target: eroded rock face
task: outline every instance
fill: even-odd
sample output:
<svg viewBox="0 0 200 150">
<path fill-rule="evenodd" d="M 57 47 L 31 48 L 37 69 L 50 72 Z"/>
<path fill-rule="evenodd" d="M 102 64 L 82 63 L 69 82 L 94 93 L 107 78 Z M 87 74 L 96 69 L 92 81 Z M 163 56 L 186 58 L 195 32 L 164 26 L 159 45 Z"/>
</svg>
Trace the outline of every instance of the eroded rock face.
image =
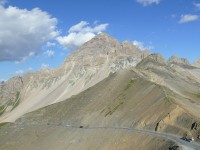
<svg viewBox="0 0 200 150">
<path fill-rule="evenodd" d="M 136 68 L 141 69 L 145 69 L 153 67 L 161 66 L 166 65 L 166 63 L 162 55 L 158 54 L 152 54 L 148 56 L 139 63 L 137 64 Z"/>
<path fill-rule="evenodd" d="M 134 46 L 131 42 L 128 41 L 124 41 L 122 44 L 122 48 L 127 52 L 125 53 L 133 54 L 133 53 L 137 54 L 140 53 L 140 50 Z"/>
<path fill-rule="evenodd" d="M 180 58 L 177 56 L 173 56 L 169 58 L 168 63 L 171 64 L 179 64 L 190 65 L 189 61 L 185 58 Z"/>
<path fill-rule="evenodd" d="M 4 113 L 8 111 L 10 111 L 16 107 L 19 103 L 21 94 L 20 95 L 21 90 L 24 86 L 24 83 L 22 77 L 15 77 L 13 78 L 12 78 L 6 82 L 1 84 L 0 87 L 0 116 Z"/>
<path fill-rule="evenodd" d="M 191 130 L 199 130 L 200 128 L 200 122 L 194 122 L 191 127 Z"/>
</svg>

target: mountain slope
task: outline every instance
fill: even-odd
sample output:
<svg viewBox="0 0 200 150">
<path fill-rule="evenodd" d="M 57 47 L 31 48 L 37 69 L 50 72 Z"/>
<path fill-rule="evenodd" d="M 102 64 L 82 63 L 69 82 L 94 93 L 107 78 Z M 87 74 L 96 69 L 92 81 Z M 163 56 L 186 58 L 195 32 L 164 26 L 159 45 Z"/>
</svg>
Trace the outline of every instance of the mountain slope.
<svg viewBox="0 0 200 150">
<path fill-rule="evenodd" d="M 175 100 L 180 104 L 180 105 L 186 109 L 190 110 L 193 115 L 198 115 L 200 112 L 200 105 L 199 107 L 200 101 L 199 97 L 200 89 L 200 76 L 197 75 L 200 73 L 200 69 L 189 65 L 185 65 L 174 63 L 168 63 L 163 59 L 161 55 L 153 54 L 148 57 L 140 62 L 137 66 L 136 68 L 141 71 L 141 72 L 146 78 L 147 79 L 160 85 L 166 87 L 172 91 L 176 95 L 180 97 Z"/>
<path fill-rule="evenodd" d="M 7 145 L 10 149 L 19 148 L 22 150 L 27 148 L 28 144 L 29 149 L 46 149 L 44 148 L 61 150 L 64 149 L 105 149 L 130 149 L 134 147 L 136 149 L 167 149 L 175 144 L 162 137 L 156 137 L 143 133 L 132 132 L 120 129 L 127 128 L 141 128 L 153 131 L 160 131 L 174 134 L 180 137 L 186 134 L 191 137 L 192 135 L 197 142 L 197 135 L 200 131 L 200 129 L 195 130 L 191 130 L 192 124 L 200 121 L 197 117 L 192 115 L 190 111 L 186 110 L 176 103 L 177 95 L 167 88 L 146 80 L 144 76 L 134 69 L 135 70 L 126 70 L 115 73 L 94 86 L 77 95 L 70 98 L 62 102 L 57 103 L 27 114 L 19 119 L 13 124 L 2 127 L 0 131 L 0 139 L 6 139 L 1 141 L 1 145 L 0 149 L 6 149 Z M 21 141 L 27 141 L 27 144 L 23 145 L 22 146 L 17 138 Z M 139 144 L 141 140 L 143 141 L 141 145 Z M 8 134 L 5 136 L 5 131 Z"/>
</svg>

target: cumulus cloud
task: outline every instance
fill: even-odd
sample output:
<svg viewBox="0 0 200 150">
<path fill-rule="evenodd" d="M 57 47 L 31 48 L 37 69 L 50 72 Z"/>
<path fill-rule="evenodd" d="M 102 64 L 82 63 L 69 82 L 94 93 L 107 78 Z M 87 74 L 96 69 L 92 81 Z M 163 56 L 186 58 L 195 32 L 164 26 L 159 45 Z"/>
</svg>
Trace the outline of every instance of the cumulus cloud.
<svg viewBox="0 0 200 150">
<path fill-rule="evenodd" d="M 81 22 L 73 26 L 68 30 L 68 34 L 65 36 L 59 36 L 57 39 L 58 42 L 66 49 L 68 49 L 73 50 L 78 48 L 84 43 L 92 39 L 96 34 L 101 33 L 101 32 L 106 30 L 108 26 L 107 22 L 106 24 L 95 25 L 94 27 L 91 27 L 89 23 L 85 21 L 81 21 Z"/>
<path fill-rule="evenodd" d="M 60 37 L 57 38 L 58 42 L 66 49 L 68 49 L 72 50 L 76 49 L 82 45 L 84 43 L 88 41 L 94 37 L 96 35 L 93 33 L 83 33 L 79 32 L 81 33 L 71 33 L 66 36 Z"/>
<path fill-rule="evenodd" d="M 199 18 L 199 16 L 197 15 L 188 14 L 184 15 L 181 15 L 181 17 L 179 21 L 180 24 L 186 23 L 198 20 Z"/>
<path fill-rule="evenodd" d="M 134 46 L 141 50 L 147 50 L 145 49 L 151 50 L 155 47 L 151 46 L 144 46 L 146 45 L 142 42 L 135 40 L 134 39 L 133 44 Z"/>
<path fill-rule="evenodd" d="M 42 71 L 44 69 L 48 69 L 50 65 L 48 64 L 42 64 L 41 67 Z"/>
<path fill-rule="evenodd" d="M 20 69 L 21 70 L 18 70 L 14 73 L 17 75 L 21 75 L 25 72 L 24 71 Z"/>
<path fill-rule="evenodd" d="M 16 7 L 9 6 L 8 8 L 4 8 L 3 6 L 0 6 L 0 61 L 15 61 L 19 62 L 25 60 L 34 54 L 35 55 L 39 54 L 42 50 L 42 46 L 49 40 L 54 39 L 59 33 L 56 28 L 57 23 L 57 19 L 56 18 L 52 18 L 48 13 L 43 11 L 38 8 L 35 8 L 31 10 L 24 9 L 20 9 Z"/>
<path fill-rule="evenodd" d="M 48 56 L 49 57 L 54 56 L 55 52 L 52 50 L 47 50 L 44 54 Z"/>
<path fill-rule="evenodd" d="M 136 0 L 136 1 L 144 6 L 146 6 L 154 4 L 159 4 L 161 0 Z"/>
</svg>

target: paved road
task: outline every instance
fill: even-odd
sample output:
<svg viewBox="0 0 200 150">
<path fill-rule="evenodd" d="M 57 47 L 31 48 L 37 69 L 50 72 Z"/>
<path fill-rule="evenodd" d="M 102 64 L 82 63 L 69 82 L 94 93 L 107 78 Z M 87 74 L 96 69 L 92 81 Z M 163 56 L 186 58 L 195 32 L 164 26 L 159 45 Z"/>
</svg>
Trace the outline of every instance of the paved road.
<svg viewBox="0 0 200 150">
<path fill-rule="evenodd" d="M 18 125 L 14 127 L 19 127 L 21 128 L 29 126 L 29 127 L 31 126 L 38 127 L 36 126 L 42 127 L 40 126 L 48 127 L 46 126 L 53 127 L 59 127 L 66 128 L 70 129 L 71 128 L 87 130 L 123 130 L 131 132 L 141 133 L 155 137 L 161 137 L 165 139 L 167 139 L 176 143 L 180 146 L 183 146 L 184 148 L 184 150 L 200 150 L 200 145 L 197 143 L 193 142 L 191 143 L 180 139 L 180 137 L 175 136 L 175 135 L 162 132 L 160 132 L 144 129 L 135 128 L 123 127 L 109 127 L 91 126 L 85 126 L 87 127 L 82 126 L 66 125 L 47 124 L 18 124 Z"/>
<path fill-rule="evenodd" d="M 167 139 L 176 143 L 180 145 L 186 146 L 184 147 L 190 149 L 200 150 L 200 145 L 196 143 L 192 143 L 182 140 L 178 137 L 174 135 L 161 132 L 158 132 L 150 130 L 136 128 L 120 127 L 86 127 L 84 128 L 83 126 L 83 129 L 89 129 L 89 130 L 93 129 L 97 129 L 112 130 L 124 130 L 132 132 L 142 133 L 145 134 L 156 137 L 161 137 Z M 72 128 L 76 128 L 78 127 L 68 125 L 68 126 L 65 127 Z"/>
</svg>

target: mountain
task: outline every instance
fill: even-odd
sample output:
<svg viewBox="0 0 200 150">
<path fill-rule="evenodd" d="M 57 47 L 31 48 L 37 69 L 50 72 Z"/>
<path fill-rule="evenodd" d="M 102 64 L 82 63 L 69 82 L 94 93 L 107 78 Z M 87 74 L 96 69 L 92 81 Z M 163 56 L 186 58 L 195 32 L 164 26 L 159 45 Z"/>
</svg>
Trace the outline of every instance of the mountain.
<svg viewBox="0 0 200 150">
<path fill-rule="evenodd" d="M 160 54 L 149 54 L 148 51 L 142 51 L 133 46 L 130 42 L 126 41 L 121 44 L 115 39 L 105 34 L 99 34 L 90 41 L 86 43 L 78 50 L 71 53 L 60 67 L 52 70 L 42 70 L 38 72 L 26 74 L 22 77 L 16 77 L 9 80 L 1 86 L 1 96 L 2 108 L 7 109 L 2 114 L 0 128 L 0 149 L 5 150 L 19 149 L 22 150 L 30 149 L 39 150 L 39 149 L 62 150 L 66 149 L 71 150 L 83 149 L 91 150 L 95 149 L 102 150 L 120 150 L 135 149 L 152 150 L 185 149 L 183 150 L 200 149 L 200 135 L 200 68 L 195 65 L 191 65 L 186 59 L 176 56 L 172 56 L 169 60 L 165 60 Z M 191 143 L 180 139 L 181 137 L 194 138 L 195 142 Z"/>
<path fill-rule="evenodd" d="M 142 51 L 138 49 L 128 42 L 121 44 L 115 39 L 106 34 L 103 33 L 98 35 L 88 42 L 83 45 L 79 50 L 73 52 L 69 55 L 61 66 L 55 69 L 49 70 L 42 70 L 38 72 L 25 74 L 24 76 L 20 77 L 15 77 L 10 80 L 0 87 L 0 114 L 5 114 L 0 117 L 0 122 L 12 122 L 21 116 L 26 113 L 37 109 L 57 102 L 62 101 L 85 90 L 106 78 L 111 73 L 113 73 L 121 69 L 133 67 L 143 58 L 149 54 L 148 51 Z"/>
</svg>

